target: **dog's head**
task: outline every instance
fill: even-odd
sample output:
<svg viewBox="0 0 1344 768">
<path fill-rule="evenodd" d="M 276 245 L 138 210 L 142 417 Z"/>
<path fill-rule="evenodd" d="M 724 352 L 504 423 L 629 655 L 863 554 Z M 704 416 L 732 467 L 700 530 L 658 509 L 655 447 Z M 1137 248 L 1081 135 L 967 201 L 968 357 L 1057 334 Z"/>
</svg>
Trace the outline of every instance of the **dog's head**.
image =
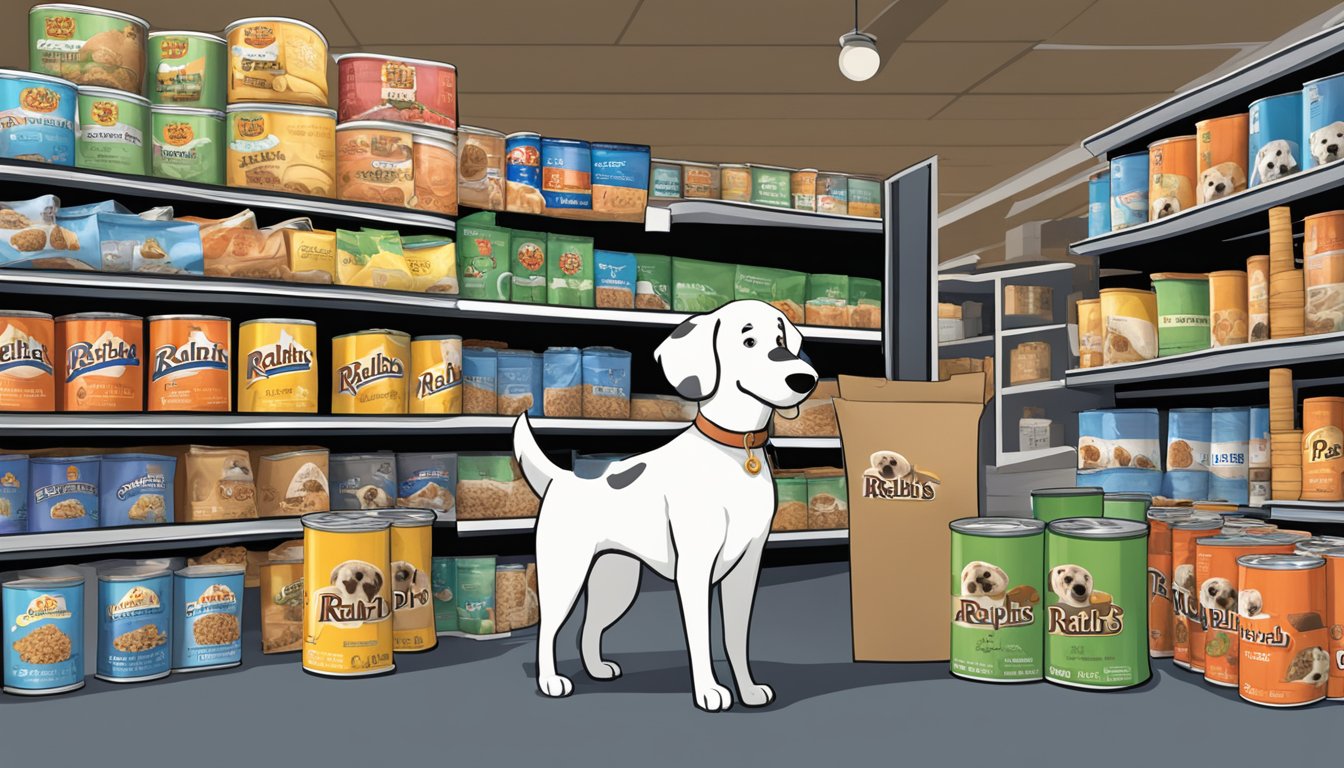
<svg viewBox="0 0 1344 768">
<path fill-rule="evenodd" d="M 331 586 L 337 589 L 340 594 L 348 600 L 366 603 L 372 602 L 382 590 L 384 581 L 382 573 L 374 566 L 367 562 L 356 560 L 348 560 L 335 567 L 331 575 Z"/>
<path fill-rule="evenodd" d="M 893 480 L 906 477 L 912 473 L 912 465 L 903 455 L 890 451 L 877 451 L 870 456 L 871 469 L 875 470 L 874 474 L 885 480 Z"/>
<path fill-rule="evenodd" d="M 1249 618 L 1259 615 L 1263 609 L 1263 601 L 1260 591 L 1253 589 L 1246 589 L 1239 592 L 1237 596 L 1238 606 L 1238 611 L 1241 616 Z"/>
<path fill-rule="evenodd" d="M 1151 204 L 1152 212 L 1152 218 L 1159 219 L 1177 213 L 1181 210 L 1180 201 L 1175 196 L 1161 196 L 1154 199 Z"/>
<path fill-rule="evenodd" d="M 1310 140 L 1310 151 L 1317 164 L 1323 165 L 1340 159 L 1341 148 L 1344 148 L 1344 121 L 1336 121 L 1311 133 Z"/>
<path fill-rule="evenodd" d="M 1073 607 L 1086 607 L 1089 603 L 1093 588 L 1091 573 L 1081 566 L 1069 564 L 1054 567 L 1051 571 L 1050 580 L 1050 588 L 1057 596 L 1060 602 Z"/>
<path fill-rule="evenodd" d="M 1253 174 L 1262 182 L 1272 181 L 1297 171 L 1299 166 L 1296 159 L 1292 153 L 1292 148 L 1287 140 L 1274 140 L 1267 143 L 1257 152 Z"/>
<path fill-rule="evenodd" d="M 1232 610 L 1237 606 L 1238 599 L 1236 587 L 1226 578 L 1215 577 L 1208 579 L 1201 585 L 1199 599 L 1200 603 L 1205 609 Z"/>
<path fill-rule="evenodd" d="M 981 561 L 974 561 L 967 564 L 963 569 L 961 575 L 961 588 L 963 596 L 972 597 L 1002 597 L 1007 588 L 1008 580 L 1007 574 L 1000 568 L 989 563 Z"/>
<path fill-rule="evenodd" d="M 1202 172 L 1200 181 L 1203 201 L 1209 201 L 1220 199 L 1244 188 L 1245 184 L 1244 172 L 1234 163 L 1221 163 Z"/>
<path fill-rule="evenodd" d="M 1173 586 L 1177 589 L 1189 595 L 1193 593 L 1195 585 L 1194 565 L 1186 563 L 1177 567 L 1173 573 Z"/>
<path fill-rule="evenodd" d="M 1301 650 L 1293 659 L 1285 675 L 1285 682 L 1306 684 L 1316 686 L 1322 685 L 1327 682 L 1330 658 L 1328 653 L 1320 647 L 1314 646 Z"/>
<path fill-rule="evenodd" d="M 802 335 L 783 313 L 769 304 L 753 299 L 732 302 L 712 312 L 692 317 L 681 324 L 659 345 L 654 354 L 668 380 L 682 397 L 695 401 L 709 400 L 724 386 L 734 388 L 775 409 L 790 408 L 801 403 L 814 390 L 818 378 L 817 371 L 800 357 Z"/>
</svg>

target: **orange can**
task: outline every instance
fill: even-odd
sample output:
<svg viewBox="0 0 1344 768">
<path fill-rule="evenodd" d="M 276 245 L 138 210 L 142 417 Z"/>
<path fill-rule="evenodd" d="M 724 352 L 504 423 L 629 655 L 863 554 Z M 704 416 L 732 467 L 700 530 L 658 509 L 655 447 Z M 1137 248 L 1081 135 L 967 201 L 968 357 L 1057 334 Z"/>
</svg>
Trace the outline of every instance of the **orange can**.
<svg viewBox="0 0 1344 768">
<path fill-rule="evenodd" d="M 1248 112 L 1203 121 L 1196 123 L 1197 139 L 1197 161 L 1196 204 L 1203 204 L 1227 197 L 1247 188 L 1248 140 Z"/>
<path fill-rule="evenodd" d="M 1327 621 L 1329 625 L 1329 651 L 1330 660 L 1329 677 L 1327 685 L 1327 698 L 1334 700 L 1344 700 L 1344 546 L 1327 550 L 1320 554 L 1326 562 Z"/>
<path fill-rule="evenodd" d="M 1238 557 L 1255 554 L 1293 554 L 1297 538 L 1280 534 L 1256 536 L 1229 534 L 1198 539 L 1196 546 L 1196 580 L 1201 604 L 1205 617 L 1205 680 L 1211 684 L 1228 687 L 1237 687 L 1240 654 L 1238 608 Z"/>
<path fill-rule="evenodd" d="M 1320 501 L 1344 501 L 1344 397 L 1317 397 L 1303 399 L 1302 489 L 1300 499 Z"/>
<path fill-rule="evenodd" d="M 1196 539 L 1218 535 L 1222 526 L 1221 519 L 1193 515 L 1188 519 L 1171 522 L 1172 552 L 1172 600 L 1173 622 L 1172 641 L 1173 661 L 1177 666 L 1196 672 L 1203 672 L 1203 636 L 1204 618 L 1198 595 L 1195 571 Z"/>
<path fill-rule="evenodd" d="M 1306 294 L 1304 316 L 1306 334 L 1330 333 L 1344 330 L 1344 211 L 1332 211 L 1307 217 L 1304 221 L 1304 283 Z"/>
<path fill-rule="evenodd" d="M 1240 591 L 1238 595 L 1241 649 L 1239 682 L 1242 699 L 1267 706 L 1286 707 L 1307 705 L 1325 699 L 1331 664 L 1329 630 L 1325 620 L 1327 596 L 1325 560 L 1313 555 L 1247 555 L 1238 559 Z"/>
<path fill-rule="evenodd" d="M 1240 270 L 1224 270 L 1209 273 L 1210 334 L 1212 347 L 1221 347 L 1247 343 L 1249 336 L 1248 307 L 1248 273 Z"/>
<path fill-rule="evenodd" d="M 55 380 L 52 353 L 54 333 L 54 323 L 51 315 L 37 312 L 9 311 L 0 315 L 0 411 L 19 412 L 50 412 L 55 410 Z"/>
<path fill-rule="evenodd" d="M 90 312 L 67 315 L 56 318 L 57 348 L 60 352 L 62 382 L 58 389 L 59 408 L 64 411 L 142 411 L 144 398 L 142 354 L 143 344 L 143 320 L 130 314 Z"/>
<path fill-rule="evenodd" d="M 1172 657 L 1173 653 L 1172 637 L 1173 633 L 1173 614 L 1171 589 L 1172 575 L 1172 523 L 1192 519 L 1192 511 L 1185 508 L 1150 508 L 1146 514 L 1150 530 L 1148 540 L 1148 567 L 1149 603 L 1148 618 L 1149 656 L 1156 658 Z"/>
<path fill-rule="evenodd" d="M 1149 221 L 1156 220 L 1196 206 L 1197 149 L 1195 136 L 1182 136 L 1160 140 L 1149 145 Z"/>
<path fill-rule="evenodd" d="M 232 406 L 230 356 L 231 322 L 228 318 L 204 315 L 163 315 L 148 317 L 151 358 L 146 409 L 151 411 L 229 412 Z"/>
</svg>

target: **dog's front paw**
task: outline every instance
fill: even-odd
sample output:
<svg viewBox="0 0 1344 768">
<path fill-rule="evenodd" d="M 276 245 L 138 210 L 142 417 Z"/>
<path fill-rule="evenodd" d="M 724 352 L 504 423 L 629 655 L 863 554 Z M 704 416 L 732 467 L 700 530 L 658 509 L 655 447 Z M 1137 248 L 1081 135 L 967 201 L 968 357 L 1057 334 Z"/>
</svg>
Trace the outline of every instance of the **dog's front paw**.
<svg viewBox="0 0 1344 768">
<path fill-rule="evenodd" d="M 558 698 L 568 696 L 572 693 L 573 687 L 572 682 L 566 677 L 559 675 L 538 679 L 538 688 L 545 696 Z"/>
<path fill-rule="evenodd" d="M 596 680 L 614 680 L 618 678 L 622 675 L 622 671 L 619 665 L 614 662 L 604 660 L 599 662 L 594 666 L 585 666 L 589 676 Z"/>
<path fill-rule="evenodd" d="M 710 712 L 726 711 L 732 707 L 732 694 L 726 687 L 715 684 L 697 688 L 695 694 L 697 708 Z"/>
<path fill-rule="evenodd" d="M 775 700 L 775 694 L 772 688 L 766 685 L 752 684 L 743 686 L 739 686 L 739 694 L 744 705 L 750 707 L 759 707 L 766 706 Z"/>
</svg>

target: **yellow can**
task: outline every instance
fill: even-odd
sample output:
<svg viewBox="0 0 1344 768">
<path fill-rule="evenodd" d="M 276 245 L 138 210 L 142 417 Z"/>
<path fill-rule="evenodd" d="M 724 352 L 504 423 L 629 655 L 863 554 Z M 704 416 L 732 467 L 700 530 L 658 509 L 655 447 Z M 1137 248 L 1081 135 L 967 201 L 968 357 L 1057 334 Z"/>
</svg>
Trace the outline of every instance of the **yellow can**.
<svg viewBox="0 0 1344 768">
<path fill-rule="evenodd" d="M 261 101 L 326 107 L 328 103 L 328 85 L 327 70 L 328 44 L 321 32 L 311 25 L 294 19 L 273 17 L 241 19 L 230 24 L 225 29 L 229 50 L 229 76 L 227 96 L 229 104 L 245 101 Z"/>
<path fill-rule="evenodd" d="M 431 592 L 432 546 L 432 535 L 436 514 L 428 510 L 374 510 L 366 513 L 369 517 L 389 521 L 391 525 L 391 571 L 393 583 L 393 648 L 396 653 L 429 651 L 436 646 L 436 631 Z"/>
<path fill-rule="evenodd" d="M 327 676 L 348 677 L 376 675 L 393 671 L 392 581 L 390 571 L 391 521 L 369 517 L 363 513 L 326 512 L 303 516 L 304 531 L 303 631 L 302 666 L 305 671 Z"/>
<path fill-rule="evenodd" d="M 1155 359 L 1158 352 L 1156 298 L 1154 292 L 1127 288 L 1109 288 L 1100 291 L 1100 304 L 1102 320 L 1103 364 L 1109 365 Z"/>
<path fill-rule="evenodd" d="M 315 413 L 318 409 L 317 342 L 316 326 L 312 321 L 292 319 L 257 319 L 244 322 L 239 327 L 238 412 Z"/>
<path fill-rule="evenodd" d="M 410 337 L 407 333 L 384 329 L 372 329 L 335 337 L 332 342 L 332 413 L 337 414 L 404 414 L 408 412 L 408 370 L 410 363 Z"/>
<path fill-rule="evenodd" d="M 413 414 L 462 414 L 461 368 L 462 364 L 462 340 L 459 335 L 415 337 L 411 344 L 412 387 L 409 412 Z"/>
<path fill-rule="evenodd" d="M 227 141 L 226 182 L 228 186 L 328 197 L 334 197 L 336 189 L 335 126 L 336 111 L 328 109 L 257 103 L 231 104 L 227 109 Z"/>
</svg>

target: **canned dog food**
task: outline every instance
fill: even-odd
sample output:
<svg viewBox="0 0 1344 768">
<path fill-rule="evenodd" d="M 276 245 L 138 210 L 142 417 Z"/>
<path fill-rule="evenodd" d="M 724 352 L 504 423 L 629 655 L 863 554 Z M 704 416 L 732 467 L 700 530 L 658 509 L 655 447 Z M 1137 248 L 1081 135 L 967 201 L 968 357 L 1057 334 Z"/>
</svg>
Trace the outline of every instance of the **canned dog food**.
<svg viewBox="0 0 1344 768">
<path fill-rule="evenodd" d="M 95 677 L 114 683 L 142 682 L 168 676 L 172 668 L 171 644 L 173 593 L 173 575 L 168 569 L 154 566 L 128 566 L 101 570 L 98 575 L 98 654 Z"/>
<path fill-rule="evenodd" d="M 0 70 L 0 157 L 67 166 L 75 165 L 75 151 L 77 106 L 77 90 L 73 83 L 59 78 L 10 70 Z"/>
<path fill-rule="evenodd" d="M 80 689 L 84 684 L 84 577 L 78 569 L 69 566 L 46 569 L 5 582 L 2 587 L 4 628 L 3 659 L 4 663 L 3 688 L 6 693 L 25 695 L 49 695 Z"/>
<path fill-rule="evenodd" d="M 29 456 L 25 454 L 0 455 L 0 534 L 23 533 L 28 530 L 29 485 Z"/>
<path fill-rule="evenodd" d="M 1329 634 L 1329 655 L 1330 661 L 1327 686 L 1327 698 L 1334 700 L 1344 699 L 1344 547 L 1334 547 L 1315 554 L 1325 559 L 1326 565 L 1327 620 L 1330 625 Z"/>
<path fill-rule="evenodd" d="M 27 412 L 50 412 L 55 410 L 55 393 L 56 389 L 52 354 L 54 338 L 54 321 L 50 315 L 38 312 L 7 311 L 0 315 L 0 411 Z"/>
<path fill-rule="evenodd" d="M 1210 344 L 1209 278 L 1207 274 L 1163 272 L 1151 275 L 1156 297 L 1158 327 L 1157 332 L 1159 357 L 1187 353 L 1208 348 Z"/>
<path fill-rule="evenodd" d="M 539 134 L 530 132 L 516 132 L 505 136 L 505 174 L 507 190 L 506 210 L 524 213 L 541 213 L 544 208 L 541 195 L 541 138 Z"/>
<path fill-rule="evenodd" d="M 141 318 L 128 314 L 89 312 L 62 316 L 55 319 L 58 350 L 62 360 L 62 384 L 57 388 L 59 409 L 66 411 L 140 411 L 143 407 L 143 378 L 141 360 L 143 337 Z"/>
<path fill-rule="evenodd" d="M 230 24 L 223 30 L 229 46 L 229 75 L 227 97 L 230 104 L 241 102 L 264 102 L 325 107 L 328 103 L 327 80 L 328 43 L 321 32 L 307 23 L 293 19 L 275 17 L 241 19 Z"/>
<path fill-rule="evenodd" d="M 818 172 L 814 169 L 802 169 L 791 173 L 791 187 L 792 205 L 794 209 L 812 212 L 816 210 L 816 196 Z"/>
<path fill-rule="evenodd" d="M 1148 553 L 1148 614 L 1149 656 L 1156 658 L 1171 657 L 1173 653 L 1172 643 L 1173 621 L 1172 590 L 1172 540 L 1171 523 L 1192 518 L 1194 514 L 1189 508 L 1153 508 L 1148 510 L 1146 517 L 1149 526 Z"/>
<path fill-rule="evenodd" d="M 1238 612 L 1238 559 L 1244 555 L 1267 554 L 1292 554 L 1295 546 L 1292 538 L 1281 534 L 1243 535 L 1226 534 L 1199 539 L 1196 543 L 1195 574 L 1200 603 L 1205 617 L 1204 636 L 1204 675 L 1206 682 L 1223 687 L 1237 687 L 1240 656 L 1240 626 Z"/>
<path fill-rule="evenodd" d="M 467 635 L 496 635 L 495 613 L 496 557 L 455 557 L 457 622 L 459 630 Z"/>
<path fill-rule="evenodd" d="M 1211 345 L 1215 348 L 1247 343 L 1249 335 L 1249 328 L 1247 306 L 1247 272 L 1238 270 L 1214 271 L 1208 274 L 1209 300 L 1211 313 L 1210 322 Z"/>
<path fill-rule="evenodd" d="M 1302 405 L 1303 444 L 1302 449 L 1302 486 L 1301 499 L 1320 501 L 1344 501 L 1344 397 L 1317 397 L 1304 399 Z"/>
<path fill-rule="evenodd" d="M 408 409 L 408 369 L 410 362 L 410 337 L 405 333 L 383 329 L 375 329 L 334 337 L 332 343 L 333 387 L 332 412 L 336 414 L 405 414 Z"/>
<path fill-rule="evenodd" d="M 95 455 L 63 457 L 35 457 L 29 460 L 31 497 L 29 505 L 28 531 L 43 532 L 99 528 L 99 494 L 100 457 Z"/>
<path fill-rule="evenodd" d="M 1104 493 L 1100 487 L 1078 487 L 1076 488 L 1058 488 L 1038 489 L 1031 492 L 1032 513 L 1034 519 L 1047 523 L 1060 519 L 1076 517 L 1102 517 Z"/>
<path fill-rule="evenodd" d="M 412 161 L 414 168 L 414 195 L 409 204 L 412 208 L 450 215 L 456 215 L 458 210 L 457 187 L 457 134 L 451 130 L 410 125 L 412 139 Z"/>
<path fill-rule="evenodd" d="M 143 93 L 146 68 L 146 35 L 149 25 L 145 20 L 125 13 L 72 4 L 47 4 L 32 7 L 29 12 L 29 70 L 60 77 L 79 85 L 101 86 L 139 94 Z"/>
<path fill-rule="evenodd" d="M 354 510 L 387 509 L 393 507 L 398 497 L 398 474 L 395 454 L 385 451 L 365 454 L 334 454 L 329 457 L 330 485 L 332 492 L 331 505 L 333 510 Z"/>
<path fill-rule="evenodd" d="M 282 550 L 284 557 L 278 557 L 276 552 L 269 553 L 267 562 L 261 564 L 259 578 L 259 593 L 261 601 L 261 617 L 262 653 L 269 654 L 301 651 L 303 638 L 303 586 L 304 566 L 301 545 Z"/>
<path fill-rule="evenodd" d="M 372 518 L 390 521 L 393 622 L 393 650 L 397 653 L 432 651 L 437 643 L 433 611 L 431 583 L 432 561 L 432 534 L 435 517 L 434 512 L 413 510 L 386 510 L 366 513 Z"/>
<path fill-rule="evenodd" d="M 550 210 L 569 209 L 592 209 L 592 165 L 590 144 L 585 141 L 542 137 L 541 142 L 541 189 L 545 208 Z"/>
<path fill-rule="evenodd" d="M 1100 299 L 1078 300 L 1076 304 L 1079 333 L 1079 351 L 1080 367 L 1084 368 L 1099 367 L 1103 365 L 1103 341 Z"/>
<path fill-rule="evenodd" d="M 1178 667 L 1197 672 L 1203 672 L 1203 664 L 1193 664 L 1193 648 L 1199 647 L 1202 662 L 1204 616 L 1198 593 L 1195 573 L 1196 543 L 1197 539 L 1220 534 L 1224 520 L 1207 515 L 1192 515 L 1187 519 L 1169 521 L 1171 535 L 1171 564 L 1172 650 L 1173 661 Z"/>
<path fill-rule="evenodd" d="M 229 186 L 330 197 L 336 192 L 335 111 L 327 109 L 259 103 L 233 103 L 227 109 L 227 158 L 226 179 Z"/>
<path fill-rule="evenodd" d="M 596 143 L 591 144 L 592 170 L 592 207 L 595 212 L 611 214 L 642 214 L 647 204 L 649 182 L 650 150 L 647 145 Z"/>
<path fill-rule="evenodd" d="M 1146 638 L 1147 612 L 1145 567 L 1148 529 L 1143 522 L 1107 519 L 1070 519 L 1051 522 L 1046 532 L 1047 592 L 1046 602 L 1045 679 L 1071 687 L 1111 690 L 1139 685 L 1147 681 L 1150 675 Z"/>
<path fill-rule="evenodd" d="M 1105 493 L 1103 501 L 1103 517 L 1132 520 L 1143 522 L 1147 520 L 1147 513 L 1152 501 L 1151 495 L 1143 493 Z"/>
<path fill-rule="evenodd" d="M 1306 294 L 1304 329 L 1307 334 L 1330 333 L 1344 330 L 1344 211 L 1332 211 L 1307 217 L 1304 221 L 1304 282 Z"/>
<path fill-rule="evenodd" d="M 1249 336 L 1249 341 L 1263 341 L 1270 338 L 1269 286 L 1269 257 L 1265 255 L 1249 257 L 1247 261 L 1247 293 Z"/>
<path fill-rule="evenodd" d="M 1249 503 L 1248 488 L 1249 467 L 1248 463 L 1250 419 L 1249 408 L 1222 407 L 1213 409 L 1211 421 L 1211 438 L 1209 458 L 1209 498 L 1228 502 L 1233 505 L 1245 505 Z"/>
<path fill-rule="evenodd" d="M 741 202 L 750 202 L 752 191 L 752 174 L 749 166 L 742 164 L 720 164 L 720 194 L 722 200 Z"/>
<path fill-rule="evenodd" d="M 1088 210 L 1088 238 L 1096 237 L 1111 232 L 1110 174 L 1108 169 L 1091 174 L 1088 180 L 1089 205 Z"/>
<path fill-rule="evenodd" d="M 1212 410 L 1207 408 L 1170 409 L 1168 416 L 1167 467 L 1163 482 L 1163 495 L 1169 498 L 1188 499 L 1208 499 L 1209 495 L 1210 444 L 1212 440 Z"/>
<path fill-rule="evenodd" d="M 1201 204 L 1224 198 L 1247 188 L 1246 164 L 1248 156 L 1248 114 L 1239 114 L 1197 122 L 1196 126 L 1198 145 L 1197 156 L 1198 180 L 1196 188 L 1196 203 Z"/>
<path fill-rule="evenodd" d="M 1110 165 L 1110 211 L 1111 231 L 1118 231 L 1147 222 L 1149 218 L 1148 196 L 1150 187 L 1148 178 L 1149 164 L 1148 151 L 1112 158 Z"/>
<path fill-rule="evenodd" d="M 675 161 L 652 158 L 650 164 L 650 175 L 649 198 L 653 199 L 672 200 L 682 198 L 682 177 L 681 164 Z"/>
<path fill-rule="evenodd" d="M 148 70 L 150 74 L 149 97 L 152 104 L 187 107 L 222 112 L 226 104 L 225 91 L 228 50 L 226 41 L 219 36 L 193 31 L 162 31 L 148 34 Z"/>
<path fill-rule="evenodd" d="M 1312 554 L 1325 557 L 1329 550 L 1344 547 L 1344 537 L 1334 536 L 1312 536 L 1307 539 L 1295 542 L 1294 554 Z"/>
<path fill-rule="evenodd" d="M 151 141 L 150 164 L 152 176 L 206 184 L 224 185 L 225 181 L 225 125 L 224 112 L 186 107 L 152 106 L 151 111 Z"/>
<path fill-rule="evenodd" d="M 1339 159 L 1344 148 L 1344 76 L 1334 75 L 1305 83 L 1302 91 L 1303 137 L 1308 147 L 1303 154 L 1304 168 L 1308 169 L 1331 163 Z"/>
<path fill-rule="evenodd" d="M 174 573 L 173 595 L 176 603 L 172 636 L 173 654 L 173 670 L 177 672 L 194 672 L 238 666 L 241 662 L 242 609 L 244 596 L 244 567 L 228 565 L 198 565 L 180 569 Z"/>
<path fill-rule="evenodd" d="M 457 73 L 454 65 L 440 62 L 367 53 L 347 53 L 335 57 L 338 70 L 339 121 L 378 120 L 419 123 L 453 129 L 457 128 Z"/>
<path fill-rule="evenodd" d="M 204 315 L 161 315 L 148 317 L 151 358 L 147 411 L 230 412 L 232 404 L 230 354 L 231 322 L 228 318 Z"/>
<path fill-rule="evenodd" d="M 1161 489 L 1162 474 L 1160 465 L 1159 418 L 1156 409 L 1104 409 L 1079 412 L 1079 440 L 1076 484 L 1080 486 L 1097 486 L 1108 492 L 1158 494 Z"/>
<path fill-rule="evenodd" d="M 688 199 L 719 199 L 721 192 L 721 173 L 718 165 L 714 164 L 686 161 L 681 164 L 682 170 L 682 196 Z"/>
<path fill-rule="evenodd" d="M 1183 136 L 1160 140 L 1149 145 L 1148 149 L 1150 184 L 1148 193 L 1149 207 L 1149 220 L 1157 220 L 1194 207 L 1196 203 L 1195 184 L 1197 169 L 1195 136 Z"/>
<path fill-rule="evenodd" d="M 101 457 L 98 482 L 100 491 L 99 516 L 102 527 L 170 523 L 174 522 L 174 499 L 176 458 L 172 456 L 128 453 L 124 454 L 107 454 Z"/>
<path fill-rule="evenodd" d="M 848 215 L 872 218 L 881 218 L 881 183 L 874 179 L 869 179 L 850 176 L 847 180 Z"/>
<path fill-rule="evenodd" d="M 417 336 L 411 343 L 411 387 L 409 412 L 413 414 L 462 414 L 462 341 L 461 336 Z"/>
<path fill-rule="evenodd" d="M 1042 521 L 992 517 L 962 519 L 951 522 L 952 582 L 951 673 L 962 678 L 996 682 L 1027 682 L 1043 678 L 1043 651 L 1040 619 L 1045 525 Z"/>
<path fill-rule="evenodd" d="M 339 199 L 406 207 L 414 194 L 413 135 L 397 123 L 374 121 L 356 121 L 341 124 L 335 128 L 336 154 L 336 192 Z"/>
<path fill-rule="evenodd" d="M 1249 109 L 1249 143 L 1248 147 L 1249 169 L 1248 187 L 1252 187 L 1296 173 L 1300 169 L 1302 158 L 1301 146 L 1303 109 L 1301 90 L 1265 98 L 1252 102 Z"/>
<path fill-rule="evenodd" d="M 146 176 L 149 167 L 146 137 L 150 123 L 149 101 L 143 97 L 111 89 L 91 86 L 82 86 L 78 89 L 79 135 L 76 142 L 76 166 L 83 168 Z"/>
<path fill-rule="evenodd" d="M 394 643 L 391 571 L 391 520 L 333 512 L 304 515 L 304 610 L 302 664 L 304 671 L 328 676 L 347 677 L 374 675 L 394 671 Z"/>
<path fill-rule="evenodd" d="M 817 212 L 842 215 L 849 215 L 849 208 L 848 177 L 840 173 L 819 172 L 816 180 Z"/>
<path fill-rule="evenodd" d="M 312 321 L 288 319 L 260 319 L 243 322 L 239 327 L 238 412 L 316 413 L 318 404 L 316 342 L 316 327 Z"/>
<path fill-rule="evenodd" d="M 1247 555 L 1238 559 L 1238 597 L 1241 650 L 1239 679 L 1241 697 L 1256 704 L 1277 707 L 1301 706 L 1325 699 L 1331 661 L 1328 651 L 1330 637 L 1326 621 L 1326 571 L 1324 559 L 1315 556 L 1281 555 Z"/>
<path fill-rule="evenodd" d="M 1100 296 L 1103 326 L 1103 358 L 1106 365 L 1155 359 L 1158 353 L 1156 296 L 1152 291 L 1124 288 L 1109 288 L 1100 290 Z"/>
<path fill-rule="evenodd" d="M 752 191 L 751 202 L 755 204 L 781 208 L 791 208 L 791 169 L 753 164 L 749 166 L 752 174 Z"/>
<path fill-rule="evenodd" d="M 458 198 L 461 205 L 488 210 L 505 210 L 506 190 L 505 158 L 506 152 L 505 135 L 501 132 L 464 125 L 458 130 Z M 538 196 L 536 209 L 525 211 L 531 213 L 542 213 L 541 200 Z"/>
</svg>

